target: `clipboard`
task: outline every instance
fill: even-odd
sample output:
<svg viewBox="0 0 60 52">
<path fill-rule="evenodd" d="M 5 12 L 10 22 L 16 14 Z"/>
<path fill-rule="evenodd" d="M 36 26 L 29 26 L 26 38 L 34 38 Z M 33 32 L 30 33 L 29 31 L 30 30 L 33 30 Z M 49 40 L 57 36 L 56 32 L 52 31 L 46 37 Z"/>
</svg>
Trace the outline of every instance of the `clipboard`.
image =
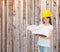
<svg viewBox="0 0 60 52">
<path fill-rule="evenodd" d="M 35 34 L 36 36 L 47 37 L 46 35 L 40 34 Z"/>
</svg>

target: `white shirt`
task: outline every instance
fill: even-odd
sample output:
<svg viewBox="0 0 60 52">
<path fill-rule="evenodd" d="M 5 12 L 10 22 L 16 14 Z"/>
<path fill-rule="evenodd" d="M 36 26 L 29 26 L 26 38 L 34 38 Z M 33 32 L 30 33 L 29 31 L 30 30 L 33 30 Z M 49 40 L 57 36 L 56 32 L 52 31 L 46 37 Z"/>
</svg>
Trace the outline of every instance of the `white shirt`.
<svg viewBox="0 0 60 52">
<path fill-rule="evenodd" d="M 32 32 L 32 34 L 42 34 L 47 36 L 52 29 L 53 31 L 53 26 L 51 25 L 46 26 L 43 24 L 38 25 L 40 26 L 32 25 L 26 28 Z M 41 46 L 50 47 L 50 39 L 44 39 L 39 37 L 38 39 L 38 43 L 37 44 Z"/>
</svg>

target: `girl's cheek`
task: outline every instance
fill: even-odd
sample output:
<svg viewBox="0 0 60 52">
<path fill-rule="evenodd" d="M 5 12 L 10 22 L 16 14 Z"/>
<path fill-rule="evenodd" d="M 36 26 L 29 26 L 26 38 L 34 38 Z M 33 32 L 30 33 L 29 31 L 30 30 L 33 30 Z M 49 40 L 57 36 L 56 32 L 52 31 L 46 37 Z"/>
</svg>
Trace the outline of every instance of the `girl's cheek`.
<svg viewBox="0 0 60 52">
<path fill-rule="evenodd" d="M 45 23 L 45 20 L 44 21 Z"/>
<path fill-rule="evenodd" d="M 45 18 L 44 22 L 47 21 Z"/>
</svg>

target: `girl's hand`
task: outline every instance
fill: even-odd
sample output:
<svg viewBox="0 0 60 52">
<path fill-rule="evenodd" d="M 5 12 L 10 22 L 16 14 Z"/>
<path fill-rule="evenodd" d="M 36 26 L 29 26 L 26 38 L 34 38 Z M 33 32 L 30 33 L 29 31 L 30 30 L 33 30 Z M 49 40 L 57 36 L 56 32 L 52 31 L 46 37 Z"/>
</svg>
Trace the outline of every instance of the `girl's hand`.
<svg viewBox="0 0 60 52">
<path fill-rule="evenodd" d="M 31 25 L 30 24 L 26 24 L 27 27 Z"/>
</svg>

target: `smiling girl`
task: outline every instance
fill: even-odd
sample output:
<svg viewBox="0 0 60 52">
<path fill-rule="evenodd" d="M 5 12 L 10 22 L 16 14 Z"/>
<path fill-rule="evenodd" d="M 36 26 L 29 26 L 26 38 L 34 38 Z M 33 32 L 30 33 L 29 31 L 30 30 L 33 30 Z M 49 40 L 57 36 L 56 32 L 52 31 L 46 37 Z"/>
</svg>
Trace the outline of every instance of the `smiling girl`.
<svg viewBox="0 0 60 52">
<path fill-rule="evenodd" d="M 43 10 L 42 13 L 41 18 L 42 16 L 42 21 L 43 23 L 38 26 L 36 26 L 38 27 L 34 29 L 33 27 L 32 32 L 33 33 L 34 31 L 36 36 L 38 36 L 38 40 L 37 44 L 38 48 L 38 52 L 50 52 L 50 41 L 52 37 L 53 31 L 53 26 L 51 22 L 51 12 L 48 10 Z M 27 28 L 27 30 L 31 30 L 29 29 L 31 28 L 35 25 L 28 25 Z M 41 35 L 45 35 L 46 37 L 41 36 Z M 37 32 L 39 31 L 39 33 L 36 33 Z"/>
</svg>

